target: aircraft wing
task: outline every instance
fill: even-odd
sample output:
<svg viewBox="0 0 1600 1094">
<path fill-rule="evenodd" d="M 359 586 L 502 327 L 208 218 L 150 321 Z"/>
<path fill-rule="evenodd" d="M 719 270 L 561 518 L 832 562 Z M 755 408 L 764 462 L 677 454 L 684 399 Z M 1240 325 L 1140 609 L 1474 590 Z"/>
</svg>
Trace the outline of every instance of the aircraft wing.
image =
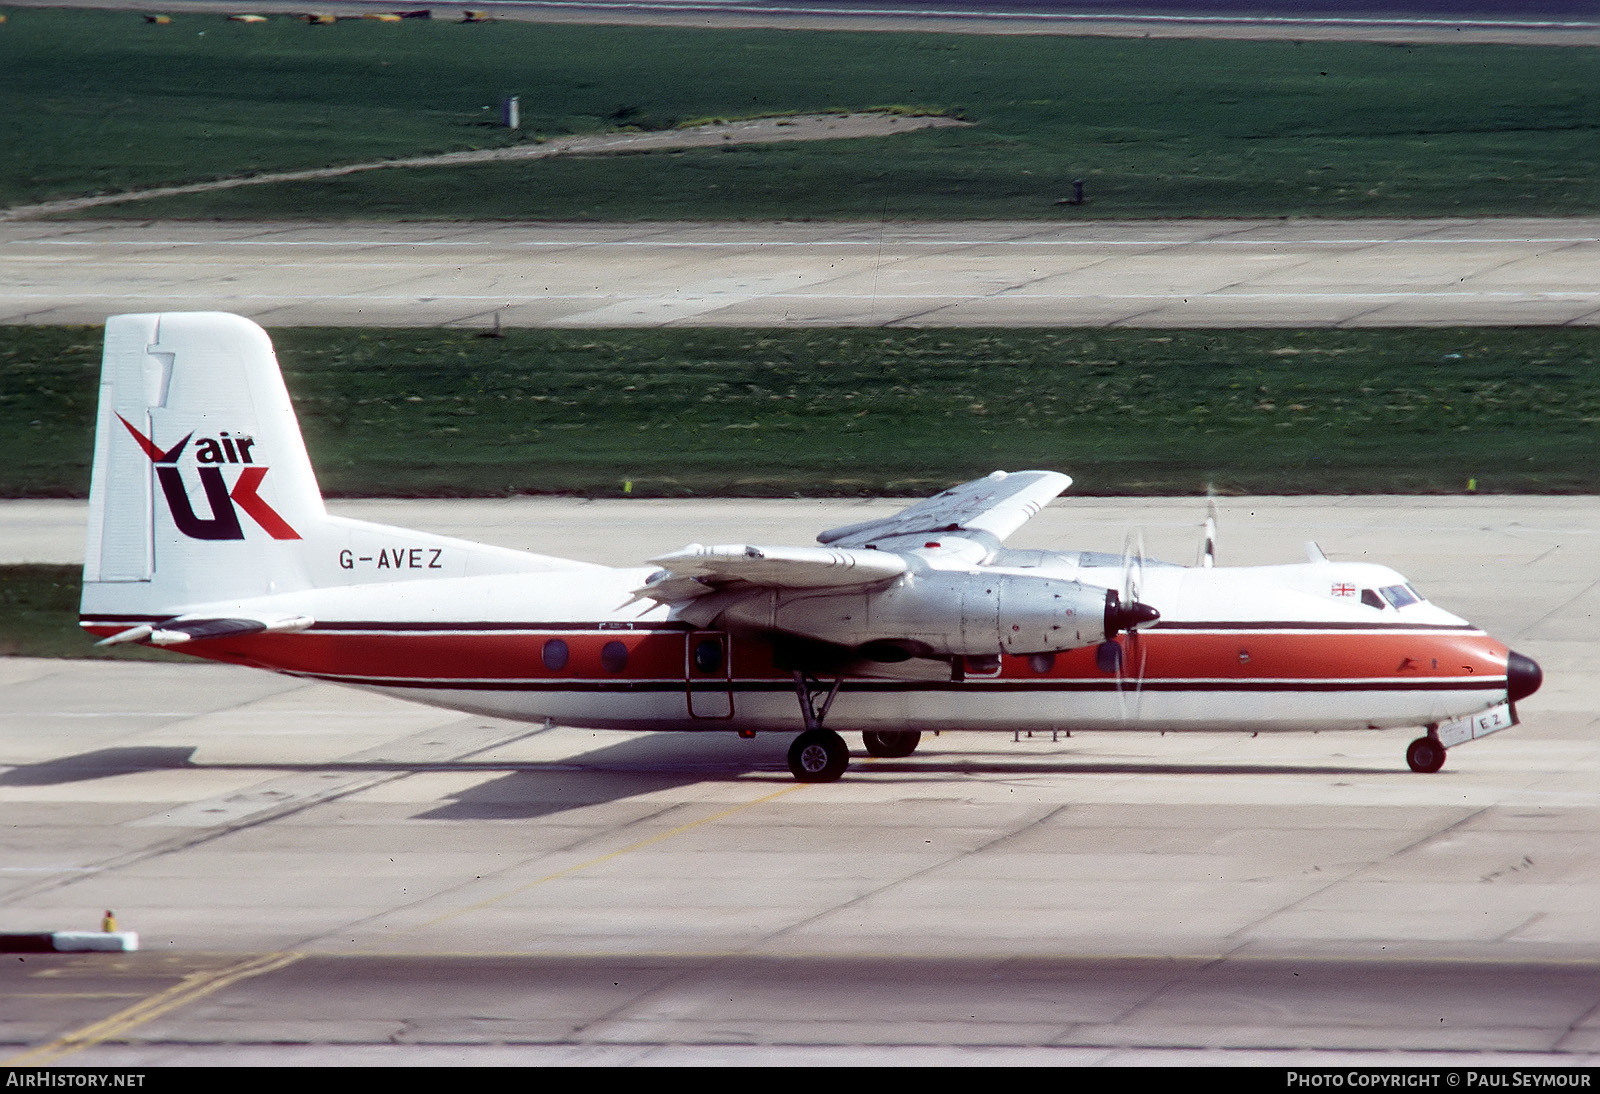
<svg viewBox="0 0 1600 1094">
<path fill-rule="evenodd" d="M 886 581 L 907 572 L 909 562 L 899 555 L 870 550 L 806 547 L 761 547 L 749 545 L 706 546 L 695 544 L 650 561 L 661 568 L 637 594 L 664 602 L 680 601 L 731 586 L 792 589 L 845 588 Z"/>
<path fill-rule="evenodd" d="M 909 571 L 912 562 L 901 552 L 929 547 L 936 535 L 939 546 L 956 549 L 976 561 L 990 557 L 1001 542 L 1070 485 L 1070 477 L 1053 471 L 999 472 L 953 488 L 889 517 L 824 531 L 817 537 L 824 547 L 772 547 L 745 545 L 693 546 L 650 560 L 660 567 L 633 596 L 665 603 L 682 603 L 715 591 L 758 588 L 783 589 L 843 589 L 888 581 Z"/>
<path fill-rule="evenodd" d="M 819 542 L 835 547 L 863 548 L 872 543 L 886 550 L 903 550 L 912 544 L 884 542 L 903 538 L 924 539 L 932 535 L 983 542 L 991 536 L 994 543 L 985 546 L 997 546 L 1072 484 L 1071 478 L 1053 471 L 995 472 L 985 477 L 952 488 L 889 517 L 826 530 L 817 536 Z"/>
</svg>

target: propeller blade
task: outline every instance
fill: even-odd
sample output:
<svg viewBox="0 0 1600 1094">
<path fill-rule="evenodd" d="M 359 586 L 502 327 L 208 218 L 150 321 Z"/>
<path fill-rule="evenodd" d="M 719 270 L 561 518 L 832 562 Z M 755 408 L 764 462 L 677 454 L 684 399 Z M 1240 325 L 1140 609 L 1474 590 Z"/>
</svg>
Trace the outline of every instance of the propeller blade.
<svg viewBox="0 0 1600 1094">
<path fill-rule="evenodd" d="M 1124 663 L 1129 657 L 1135 661 L 1133 681 L 1131 690 L 1132 698 L 1132 706 L 1131 721 L 1138 722 L 1142 703 L 1142 693 L 1148 652 L 1143 638 L 1135 630 L 1130 630 L 1127 635 L 1128 649 L 1125 654 Z M 1129 720 L 1126 702 L 1126 688 L 1125 686 L 1123 716 L 1125 721 Z"/>
<path fill-rule="evenodd" d="M 1215 563 L 1218 516 L 1214 499 L 1208 499 L 1207 514 L 1204 523 L 1204 536 L 1197 562 L 1201 568 L 1212 568 Z"/>
<path fill-rule="evenodd" d="M 1115 639 L 1119 633 L 1127 636 L 1119 641 L 1123 651 L 1116 662 L 1120 712 L 1125 722 L 1130 720 L 1129 697 L 1131 691 L 1131 721 L 1138 721 L 1147 653 L 1137 627 L 1157 621 L 1161 616 L 1157 609 L 1138 600 L 1143 578 L 1145 552 L 1142 531 L 1128 535 L 1124 545 L 1123 587 L 1120 593 L 1112 589 L 1107 595 L 1106 632 L 1108 639 Z M 1130 658 L 1135 664 L 1131 687 L 1128 675 Z"/>
<path fill-rule="evenodd" d="M 1142 531 L 1135 533 L 1129 533 L 1125 538 L 1123 553 L 1123 580 L 1121 592 L 1123 601 L 1132 602 L 1137 601 L 1139 589 L 1142 583 L 1144 560 L 1144 547 Z"/>
</svg>

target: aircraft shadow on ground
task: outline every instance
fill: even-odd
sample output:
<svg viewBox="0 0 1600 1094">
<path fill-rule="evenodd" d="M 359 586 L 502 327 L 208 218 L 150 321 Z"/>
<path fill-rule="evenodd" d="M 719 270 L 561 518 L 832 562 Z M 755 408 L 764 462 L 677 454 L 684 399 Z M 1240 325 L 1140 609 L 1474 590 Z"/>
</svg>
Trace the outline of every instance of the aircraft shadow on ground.
<svg viewBox="0 0 1600 1094">
<path fill-rule="evenodd" d="M 198 746 L 138 746 L 103 749 L 53 759 L 39 763 L 16 766 L 0 773 L 0 786 L 49 786 L 81 782 L 149 771 L 201 767 L 191 760 Z"/>
<path fill-rule="evenodd" d="M 559 760 L 501 762 L 473 760 L 429 762 L 381 761 L 297 763 L 209 763 L 194 761 L 198 746 L 132 747 L 101 749 L 0 771 L 0 786 L 54 786 L 159 770 L 258 771 L 268 774 L 333 773 L 480 773 L 491 778 L 451 795 L 450 800 L 416 815 L 416 819 L 453 820 L 530 819 L 705 782 L 750 781 L 787 785 L 792 781 L 785 762 L 788 734 L 765 734 L 751 742 L 726 735 L 671 735 L 635 738 Z M 857 749 L 845 779 L 890 776 L 901 782 L 936 782 L 963 776 L 991 777 L 1101 775 L 1296 777 L 1355 777 L 1389 774 L 1368 767 L 1323 763 L 1194 763 L 1053 756 L 1019 759 L 997 757 L 990 753 L 944 750 L 923 757 L 872 760 Z"/>
<path fill-rule="evenodd" d="M 514 773 L 459 793 L 450 803 L 417 815 L 417 819 L 479 820 L 494 819 L 530 819 L 646 793 L 702 782 L 723 781 L 768 782 L 780 786 L 793 783 L 785 767 L 766 764 L 641 765 L 596 758 L 592 755 L 559 765 L 524 765 Z M 893 775 L 898 783 L 940 783 L 959 776 L 1015 777 L 1019 776 L 1122 775 L 1182 776 L 1186 775 L 1359 777 L 1385 773 L 1368 768 L 1321 765 L 1203 765 L 1138 762 L 1024 762 L 952 758 L 947 752 L 937 759 L 879 760 L 868 762 L 858 756 L 843 779 Z"/>
</svg>

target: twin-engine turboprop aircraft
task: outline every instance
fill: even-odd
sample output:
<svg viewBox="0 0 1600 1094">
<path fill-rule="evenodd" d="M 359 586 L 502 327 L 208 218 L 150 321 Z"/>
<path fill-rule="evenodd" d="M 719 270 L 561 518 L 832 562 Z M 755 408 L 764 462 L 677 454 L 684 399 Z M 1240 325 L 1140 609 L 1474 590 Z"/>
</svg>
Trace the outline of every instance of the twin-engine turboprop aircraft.
<svg viewBox="0 0 1600 1094">
<path fill-rule="evenodd" d="M 818 547 L 690 546 L 635 569 L 615 569 L 328 516 L 267 335 L 251 321 L 223 313 L 122 315 L 107 321 L 80 622 L 107 643 L 138 642 L 490 715 L 595 728 L 796 733 L 788 765 L 805 782 L 837 779 L 850 759 L 840 730 L 858 731 L 872 756 L 909 756 L 925 730 L 1313 730 L 1426 727 L 1406 753 L 1414 771 L 1438 771 L 1449 747 L 1516 724 L 1515 703 L 1540 686 L 1539 666 L 1420 596 L 1400 574 L 1376 564 L 1331 562 L 1316 551 L 1302 564 L 1242 568 L 1182 567 L 1116 555 L 1005 549 L 1003 541 L 1071 483 L 1050 471 L 995 472 L 882 519 L 820 533 Z"/>
</svg>

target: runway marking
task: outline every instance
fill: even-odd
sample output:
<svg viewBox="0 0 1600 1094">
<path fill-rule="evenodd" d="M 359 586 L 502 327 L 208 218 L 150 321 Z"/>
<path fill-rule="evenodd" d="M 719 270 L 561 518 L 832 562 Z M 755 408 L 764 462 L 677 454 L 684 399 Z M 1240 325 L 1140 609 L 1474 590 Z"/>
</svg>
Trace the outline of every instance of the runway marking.
<svg viewBox="0 0 1600 1094">
<path fill-rule="evenodd" d="M 18 1067 L 47 1065 L 112 1038 L 121 1036 L 144 1024 L 235 983 L 283 968 L 301 959 L 306 954 L 299 952 L 277 952 L 256 957 L 223 968 L 190 974 L 173 986 L 102 1020 L 67 1034 L 49 1043 L 0 1062 L 0 1066 Z"/>
<path fill-rule="evenodd" d="M 431 928 L 463 915 L 488 908 L 505 900 L 553 881 L 605 863 L 672 838 L 683 833 L 777 799 L 805 788 L 807 784 L 795 784 L 756 799 L 727 808 L 715 813 L 636 842 L 627 846 L 572 866 L 567 867 L 475 903 L 443 914 L 401 932 L 407 934 Z"/>
</svg>

